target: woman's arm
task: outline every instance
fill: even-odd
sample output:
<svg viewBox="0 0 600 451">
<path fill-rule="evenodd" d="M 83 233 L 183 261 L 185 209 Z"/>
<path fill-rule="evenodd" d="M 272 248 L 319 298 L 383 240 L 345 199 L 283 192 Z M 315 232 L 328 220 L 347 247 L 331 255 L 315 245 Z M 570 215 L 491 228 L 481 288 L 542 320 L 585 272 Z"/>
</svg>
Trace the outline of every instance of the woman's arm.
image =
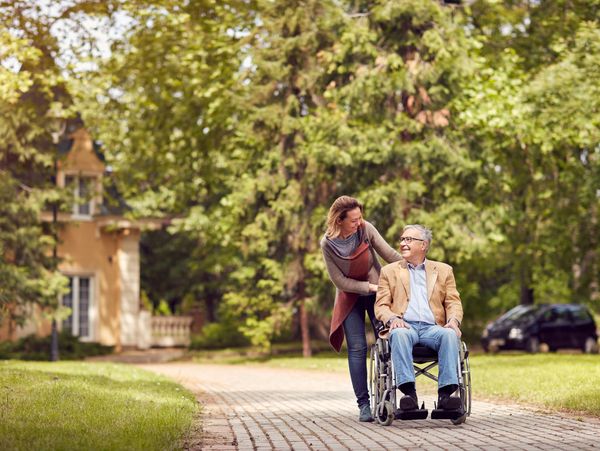
<svg viewBox="0 0 600 451">
<path fill-rule="evenodd" d="M 402 256 L 393 248 L 388 244 L 373 225 L 366 221 L 365 222 L 365 226 L 367 234 L 370 240 L 372 246 L 375 250 L 379 256 L 380 256 L 388 263 L 396 262 L 402 259 Z"/>
<path fill-rule="evenodd" d="M 370 283 L 367 281 L 361 281 L 354 279 L 345 276 L 336 264 L 331 255 L 324 249 L 322 249 L 323 256 L 324 258 L 329 276 L 334 285 L 341 291 L 363 294 L 370 294 Z"/>
</svg>

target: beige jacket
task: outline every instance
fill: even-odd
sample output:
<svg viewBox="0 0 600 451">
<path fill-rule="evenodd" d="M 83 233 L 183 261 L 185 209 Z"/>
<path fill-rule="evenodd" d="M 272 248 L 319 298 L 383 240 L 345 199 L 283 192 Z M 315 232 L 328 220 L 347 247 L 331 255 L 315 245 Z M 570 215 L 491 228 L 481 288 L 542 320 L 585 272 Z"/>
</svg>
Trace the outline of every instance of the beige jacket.
<svg viewBox="0 0 600 451">
<path fill-rule="evenodd" d="M 427 293 L 430 307 L 433 313 L 436 323 L 441 326 L 445 325 L 450 319 L 455 318 L 461 323 L 463 318 L 463 311 L 459 293 L 456 288 L 456 283 L 451 266 L 441 262 L 426 260 Z M 406 311 L 410 300 L 410 278 L 406 260 L 385 265 L 381 270 L 375 306 L 375 316 L 385 324 L 395 316 L 402 317 Z"/>
</svg>

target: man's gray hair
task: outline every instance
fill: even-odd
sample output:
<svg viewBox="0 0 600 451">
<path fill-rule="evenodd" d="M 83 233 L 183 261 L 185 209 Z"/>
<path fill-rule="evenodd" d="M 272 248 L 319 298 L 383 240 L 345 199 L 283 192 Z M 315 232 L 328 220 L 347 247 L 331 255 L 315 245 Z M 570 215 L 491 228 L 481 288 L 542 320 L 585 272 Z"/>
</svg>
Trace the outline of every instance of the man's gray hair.
<svg viewBox="0 0 600 451">
<path fill-rule="evenodd" d="M 409 224 L 411 225 L 407 225 L 403 228 L 403 232 L 404 232 L 409 229 L 415 229 L 419 231 L 422 235 L 423 239 L 427 240 L 427 249 L 428 251 L 432 241 L 432 231 L 429 229 L 419 224 Z"/>
</svg>

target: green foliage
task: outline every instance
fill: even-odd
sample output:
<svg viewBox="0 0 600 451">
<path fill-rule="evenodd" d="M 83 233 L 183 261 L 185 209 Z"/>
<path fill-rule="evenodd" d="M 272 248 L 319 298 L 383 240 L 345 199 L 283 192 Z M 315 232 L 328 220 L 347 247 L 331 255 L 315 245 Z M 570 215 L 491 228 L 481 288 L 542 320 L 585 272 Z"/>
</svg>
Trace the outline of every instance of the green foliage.
<svg viewBox="0 0 600 451">
<path fill-rule="evenodd" d="M 55 305 L 58 294 L 64 292 L 66 285 L 65 278 L 53 270 L 54 262 L 48 255 L 48 249 L 53 243 L 52 239 L 45 234 L 39 219 L 41 203 L 38 199 L 42 192 L 29 193 L 18 186 L 16 181 L 6 171 L 0 171 L 0 305 L 6 306 L 7 315 L 15 319 L 21 319 L 28 303 L 39 303 L 43 305 Z"/>
<path fill-rule="evenodd" d="M 95 136 L 104 141 L 107 159 L 113 167 L 120 189 L 138 216 L 176 216 L 168 229 L 144 234 L 141 245 L 142 287 L 155 299 L 164 299 L 174 307 L 188 294 L 205 301 L 208 320 L 215 320 L 215 300 L 222 297 L 229 273 L 238 265 L 238 256 L 232 242 L 234 238 L 226 233 L 230 226 L 230 210 L 224 201 L 232 175 L 229 152 L 223 142 L 235 131 L 235 120 L 240 112 L 232 98 L 242 88 L 240 74 L 247 26 L 252 23 L 252 2 L 228 1 L 219 2 L 191 1 L 184 5 L 179 1 L 126 2 L 118 11 L 131 20 L 123 38 L 114 42 L 109 59 L 98 60 L 98 69 L 76 73 L 72 85 L 78 100 L 78 107 Z"/>
<path fill-rule="evenodd" d="M 521 284 L 521 302 L 532 302 L 534 298 L 526 294 L 532 289 L 536 299 L 563 298 L 589 303 L 599 295 L 590 281 L 598 278 L 598 212 L 599 200 L 594 180 L 598 180 L 598 132 L 595 99 L 600 85 L 597 74 L 592 68 L 598 61 L 598 24 L 579 22 L 576 35 L 569 39 L 570 44 L 547 65 L 531 72 L 523 71 L 523 61 L 513 49 L 495 55 L 493 68 L 485 59 L 478 60 L 481 67 L 467 82 L 463 94 L 455 99 L 461 133 L 471 151 L 477 154 L 483 163 L 479 174 L 485 202 L 500 207 L 497 223 L 501 246 L 497 250 L 496 264 L 498 271 L 509 271 L 511 275 L 506 282 Z M 573 222 L 572 218 L 583 218 L 587 220 Z"/>
<path fill-rule="evenodd" d="M 209 349 L 220 349 L 233 347 L 248 346 L 249 340 L 238 329 L 236 324 L 231 322 L 222 321 L 220 322 L 208 324 L 204 326 L 200 334 L 192 336 L 190 348 L 194 350 Z"/>
<path fill-rule="evenodd" d="M 158 304 L 154 309 L 154 314 L 160 316 L 168 316 L 172 314 L 171 310 L 168 303 L 163 299 L 161 299 L 158 303 Z"/>
<path fill-rule="evenodd" d="M 40 213 L 52 204 L 60 202 L 61 194 L 52 187 L 53 161 L 57 155 L 52 136 L 58 132 L 57 121 L 64 116 L 70 100 L 64 89 L 64 82 L 51 55 L 56 48 L 56 39 L 50 35 L 48 24 L 42 16 L 31 15 L 31 4 L 20 0 L 0 9 L 0 127 L 0 220 L 0 322 L 6 317 L 20 323 L 32 302 L 38 304 L 47 315 L 56 310 L 58 297 L 66 291 L 66 279 L 56 271 L 56 260 L 51 257 L 54 241 L 51 229 L 40 222 Z"/>
<path fill-rule="evenodd" d="M 153 305 L 146 291 L 145 290 L 141 290 L 140 296 L 140 300 L 141 308 L 149 312 L 153 312 Z"/>
<path fill-rule="evenodd" d="M 0 342 L 0 359 L 9 359 L 32 360 L 47 361 L 50 355 L 51 336 L 39 338 L 34 335 L 30 335 L 15 342 Z M 58 335 L 61 360 L 78 360 L 86 357 L 110 354 L 115 350 L 113 346 L 102 345 L 98 343 L 86 342 L 80 341 L 78 337 L 74 337 L 70 333 L 63 331 Z"/>
<path fill-rule="evenodd" d="M 69 104 L 61 74 L 69 74 L 68 87 L 93 134 L 104 142 L 108 161 L 136 216 L 168 216 L 168 229 L 145 234 L 142 240 L 142 287 L 152 299 L 164 299 L 175 311 L 186 300 L 202 300 L 207 320 L 220 322 L 207 328 L 207 342 L 223 342 L 228 328 L 266 350 L 277 337 L 297 334 L 298 325 L 313 332 L 326 330 L 334 294 L 319 249 L 328 207 L 341 194 L 355 195 L 366 204 L 366 216 L 392 244 L 406 223 L 422 223 L 435 230 L 431 257 L 452 263 L 465 307 L 467 332 L 475 337 L 487 319 L 519 302 L 578 300 L 599 309 L 599 163 L 600 35 L 598 1 L 476 1 L 458 10 L 433 0 L 317 1 L 313 0 L 192 2 L 169 0 L 90 3 L 82 0 L 70 11 L 106 19 L 105 26 L 115 26 L 114 16 L 126 17 L 123 33 L 113 39 L 109 57 L 92 57 L 93 64 L 70 71 L 57 72 L 52 56 L 59 49 L 47 26 L 36 34 L 23 17 L 12 26 L 26 30 L 18 39 L 14 33 L 0 34 L 3 49 L 23 63 L 21 70 L 0 71 L 0 130 L 6 131 L 9 162 L 6 200 L 22 186 L 43 187 L 44 195 L 16 195 L 23 207 L 35 199 L 58 199 L 45 184 L 51 160 L 48 118 L 63 114 Z M 21 273 L 6 265 L 14 286 L 28 291 L 26 271 L 39 278 L 30 260 Z M 28 234 L 27 242 L 39 243 L 39 231 L 24 225 L 20 236 L 7 226 L 4 241 Z M 49 283 L 53 267 L 46 265 L 45 283 L 30 283 L 45 288 L 49 300 L 61 283 Z M 15 223 L 15 206 L 6 209 L 10 224 Z"/>
</svg>

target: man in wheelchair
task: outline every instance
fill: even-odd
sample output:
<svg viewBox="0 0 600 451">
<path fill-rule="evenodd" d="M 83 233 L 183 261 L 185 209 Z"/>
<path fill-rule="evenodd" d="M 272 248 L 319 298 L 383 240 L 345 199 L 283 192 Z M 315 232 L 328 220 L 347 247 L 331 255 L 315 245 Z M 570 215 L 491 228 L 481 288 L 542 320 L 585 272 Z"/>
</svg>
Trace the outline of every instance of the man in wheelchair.
<svg viewBox="0 0 600 451">
<path fill-rule="evenodd" d="M 384 266 L 381 271 L 375 306 L 375 316 L 389 328 L 388 338 L 391 346 L 391 355 L 395 376 L 396 385 L 403 394 L 399 404 L 400 411 L 409 412 L 419 409 L 415 383 L 415 374 L 413 368 L 413 345 L 423 345 L 437 351 L 439 364 L 437 409 L 446 410 L 463 409 L 461 399 L 456 394 L 459 384 L 458 378 L 460 362 L 459 356 L 461 331 L 460 327 L 463 316 L 462 306 L 452 269 L 448 264 L 425 259 L 432 240 L 432 231 L 420 225 L 408 225 L 404 228 L 399 245 L 404 260 Z"/>
</svg>

